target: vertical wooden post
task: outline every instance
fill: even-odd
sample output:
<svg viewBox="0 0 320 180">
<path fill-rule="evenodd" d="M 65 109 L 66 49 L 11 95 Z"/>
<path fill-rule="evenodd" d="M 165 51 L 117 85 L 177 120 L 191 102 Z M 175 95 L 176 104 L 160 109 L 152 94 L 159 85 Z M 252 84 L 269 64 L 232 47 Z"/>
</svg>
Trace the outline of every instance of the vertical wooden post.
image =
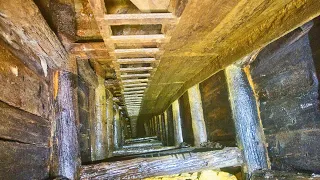
<svg viewBox="0 0 320 180">
<path fill-rule="evenodd" d="M 183 141 L 182 128 L 182 124 L 181 120 L 182 121 L 180 113 L 180 109 L 178 100 L 177 100 L 173 102 L 172 107 L 173 114 L 174 128 L 175 145 L 175 146 L 179 146 Z"/>
<path fill-rule="evenodd" d="M 200 144 L 206 142 L 207 142 L 207 135 L 205 123 L 204 118 L 202 105 L 201 94 L 199 88 L 199 84 L 198 84 L 188 89 L 188 95 L 189 99 L 191 116 L 192 120 L 192 126 L 194 137 L 194 144 L 196 147 L 200 147 Z"/>
<path fill-rule="evenodd" d="M 62 70 L 54 72 L 54 85 L 55 119 L 55 125 L 53 141 L 53 148 L 52 167 L 51 171 L 52 176 L 62 176 L 66 177 L 70 179 L 77 179 L 78 169 L 80 165 L 78 137 L 77 132 L 77 126 L 78 122 L 77 117 L 77 90 L 75 89 L 77 81 L 76 75 L 70 72 Z"/>
<path fill-rule="evenodd" d="M 158 117 L 159 131 L 159 137 L 160 141 L 164 142 L 163 141 L 163 129 L 162 122 L 162 118 L 161 114 L 156 117 Z"/>
<path fill-rule="evenodd" d="M 108 153 L 107 151 L 108 147 L 107 130 L 106 108 L 106 90 L 104 84 L 104 80 L 102 77 L 98 76 L 98 80 L 99 84 L 97 88 L 95 90 L 95 118 L 93 122 L 92 123 L 92 129 L 91 133 L 92 141 L 92 159 L 95 161 L 104 159 L 108 157 Z"/>
<path fill-rule="evenodd" d="M 169 141 L 169 135 L 167 134 L 169 134 L 168 130 L 169 132 L 168 127 L 168 115 L 166 110 L 163 114 L 164 118 L 165 133 L 165 137 L 166 137 L 164 141 L 165 141 L 165 145 L 167 145 L 168 147 Z"/>
<path fill-rule="evenodd" d="M 114 107 L 115 111 L 114 112 L 114 139 L 113 137 L 114 141 L 114 147 L 115 149 L 119 149 L 120 147 L 121 133 L 120 135 L 121 131 L 120 116 L 119 108 L 115 103 Z"/>
<path fill-rule="evenodd" d="M 267 169 L 268 167 L 266 151 L 263 141 L 263 132 L 259 122 L 257 107 L 253 92 L 248 81 L 247 77 L 245 73 L 241 68 L 234 65 L 230 65 L 232 66 L 227 67 L 225 71 L 229 91 L 229 95 L 236 131 L 239 146 L 243 150 L 247 168 L 247 172 L 250 174 L 256 170 Z"/>
<path fill-rule="evenodd" d="M 114 119 L 113 108 L 113 96 L 111 92 L 107 89 L 106 92 L 107 97 L 106 106 L 106 110 L 107 128 L 107 132 L 108 150 L 108 157 L 111 157 L 114 149 L 113 134 L 114 131 L 113 130 Z"/>
</svg>

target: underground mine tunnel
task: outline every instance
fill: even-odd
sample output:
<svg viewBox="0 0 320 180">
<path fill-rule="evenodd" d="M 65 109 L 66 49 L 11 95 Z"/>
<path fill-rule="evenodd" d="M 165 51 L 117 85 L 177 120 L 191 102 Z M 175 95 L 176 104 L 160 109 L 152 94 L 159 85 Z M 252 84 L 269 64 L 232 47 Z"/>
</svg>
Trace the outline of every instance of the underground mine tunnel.
<svg viewBox="0 0 320 180">
<path fill-rule="evenodd" d="M 301 180 L 320 179 L 320 120 L 319 97 L 320 59 L 320 0 L 0 0 L 0 180 L 13 180 L 133 179 L 166 180 L 283 180 Z"/>
</svg>

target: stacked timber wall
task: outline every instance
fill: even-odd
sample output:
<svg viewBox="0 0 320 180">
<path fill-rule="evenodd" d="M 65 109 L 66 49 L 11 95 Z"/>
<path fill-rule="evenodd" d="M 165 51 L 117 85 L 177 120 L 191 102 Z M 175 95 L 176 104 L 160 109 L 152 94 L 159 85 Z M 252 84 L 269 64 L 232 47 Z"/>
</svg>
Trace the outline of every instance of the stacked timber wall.
<svg viewBox="0 0 320 180">
<path fill-rule="evenodd" d="M 51 75 L 44 77 L 43 74 L 38 74 L 27 67 L 16 57 L 10 52 L 1 39 L 0 48 L 0 133 L 0 179 L 43 179 L 49 177 L 50 142 L 52 117 L 50 113 L 52 109 L 51 104 L 51 87 L 49 83 Z"/>
<path fill-rule="evenodd" d="M 293 32 L 270 44 L 260 52 L 257 58 L 250 66 L 250 71 L 254 88 L 259 104 L 259 109 L 268 148 L 269 156 L 271 163 L 271 167 L 278 170 L 301 171 L 305 171 L 320 172 L 320 145 L 319 141 L 320 135 L 320 121 L 318 93 L 318 81 L 315 70 L 308 35 L 297 37 Z"/>
</svg>

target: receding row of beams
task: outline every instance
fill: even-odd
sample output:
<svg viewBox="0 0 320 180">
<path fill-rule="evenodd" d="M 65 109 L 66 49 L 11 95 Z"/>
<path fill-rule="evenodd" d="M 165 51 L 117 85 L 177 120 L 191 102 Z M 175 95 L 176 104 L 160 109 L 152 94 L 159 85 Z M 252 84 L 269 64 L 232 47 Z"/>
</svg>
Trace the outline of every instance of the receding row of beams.
<svg viewBox="0 0 320 180">
<path fill-rule="evenodd" d="M 108 25 L 132 25 L 151 24 L 173 24 L 177 23 L 178 20 L 176 16 L 175 16 L 171 13 L 143 13 L 141 14 L 108 14 L 104 16 L 104 19 Z"/>
</svg>

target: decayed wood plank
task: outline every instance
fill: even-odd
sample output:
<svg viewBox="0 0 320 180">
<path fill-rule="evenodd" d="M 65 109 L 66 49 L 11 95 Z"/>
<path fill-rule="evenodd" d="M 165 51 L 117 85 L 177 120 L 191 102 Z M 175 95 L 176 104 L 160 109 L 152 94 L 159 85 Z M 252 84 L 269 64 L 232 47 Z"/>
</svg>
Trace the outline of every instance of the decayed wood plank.
<svg viewBox="0 0 320 180">
<path fill-rule="evenodd" d="M 44 74 L 47 75 L 47 64 L 52 68 L 62 67 L 67 61 L 67 54 L 64 48 L 61 43 L 53 32 L 47 24 L 41 14 L 39 10 L 32 0 L 25 0 L 9 1 L 1 0 L 0 5 L 0 37 L 4 40 L 14 48 L 18 53 L 23 54 L 27 58 L 31 60 L 36 62 L 42 66 Z"/>
<path fill-rule="evenodd" d="M 0 75 L 0 100 L 5 102 L 10 105 L 14 106 L 23 110 L 41 117 L 48 118 L 49 108 L 49 88 L 46 80 L 28 68 L 16 57 L 4 47 L 5 46 L 0 45 L 0 62 L 1 66 Z"/>
<path fill-rule="evenodd" d="M 128 44 L 135 43 L 163 43 L 165 40 L 165 35 L 161 34 L 156 34 L 152 35 L 125 35 L 111 36 L 110 39 L 115 43 L 124 43 Z"/>
<path fill-rule="evenodd" d="M 0 164 L 1 168 L 0 169 L 0 179 L 22 179 L 20 180 L 39 179 L 47 179 L 49 176 L 49 159 L 50 151 L 48 147 L 44 146 L 35 145 L 16 142 L 4 141 L 0 140 L 0 160 L 1 158 Z"/>
<path fill-rule="evenodd" d="M 267 170 L 265 171 L 255 171 L 252 175 L 250 179 L 255 180 L 275 179 L 280 180 L 318 180 L 320 179 L 320 176 L 318 175 L 310 175 L 302 173 L 285 172 L 281 171 L 275 171 Z"/>
<path fill-rule="evenodd" d="M 129 59 L 119 59 L 116 61 L 120 64 L 133 64 L 148 63 L 155 63 L 157 60 L 154 58 L 131 58 Z"/>
<path fill-rule="evenodd" d="M 173 174 L 179 174 L 185 172 L 194 172 L 203 170 L 208 169 L 214 169 L 226 167 L 239 166 L 242 164 L 242 159 L 240 150 L 236 148 L 226 148 L 222 150 L 203 152 L 191 153 L 185 154 L 181 154 L 174 156 L 167 156 L 152 158 L 138 158 L 130 160 L 124 161 L 105 163 L 95 164 L 82 167 L 81 172 L 81 179 L 101 179 L 105 178 L 116 179 L 116 178 L 123 179 L 137 179 L 149 177 L 153 176 L 157 176 Z"/>
<path fill-rule="evenodd" d="M 156 147 L 140 148 L 126 149 L 122 149 L 114 151 L 113 154 L 115 156 L 125 156 L 138 154 L 147 153 L 153 153 L 169 150 L 177 148 L 173 146 L 166 146 L 162 147 L 162 146 L 160 147 Z"/>
<path fill-rule="evenodd" d="M 140 11 L 145 12 L 163 12 L 167 11 L 170 3 L 170 0 L 146 0 L 148 1 L 142 0 L 130 0 Z"/>
<path fill-rule="evenodd" d="M 77 61 L 78 67 L 78 72 L 81 77 L 82 77 L 85 82 L 94 87 L 97 87 L 98 85 L 98 78 L 97 76 L 91 67 L 88 61 L 89 60 L 79 60 Z"/>
<path fill-rule="evenodd" d="M 77 83 L 76 85 L 77 80 L 75 75 L 69 72 L 65 71 L 59 71 L 55 73 L 55 80 L 54 86 L 58 87 L 57 95 L 55 97 L 55 129 L 53 138 L 52 169 L 52 174 L 55 176 L 62 176 L 66 177 L 70 179 L 77 179 L 77 174 L 80 163 L 79 160 L 79 148 L 77 130 L 77 111 L 74 111 L 78 108 L 77 105 L 77 98 L 76 100 L 77 89 L 76 91 Z"/>
<path fill-rule="evenodd" d="M 105 22 L 106 20 L 109 25 L 121 25 L 148 24 L 173 24 L 177 22 L 177 18 L 171 13 L 147 13 L 145 14 L 108 14 L 104 16 Z"/>
<path fill-rule="evenodd" d="M 146 79 L 126 79 L 128 80 L 123 80 L 124 85 L 125 84 L 130 83 L 136 83 L 147 82 L 150 80 Z"/>
<path fill-rule="evenodd" d="M 0 101 L 0 139 L 6 139 L 11 141 L 15 141 L 23 143 L 33 144 L 41 146 L 48 146 L 49 140 L 51 134 L 50 130 L 51 128 L 51 124 L 48 120 L 38 116 L 32 114 L 11 106 L 7 104 Z"/>
</svg>

